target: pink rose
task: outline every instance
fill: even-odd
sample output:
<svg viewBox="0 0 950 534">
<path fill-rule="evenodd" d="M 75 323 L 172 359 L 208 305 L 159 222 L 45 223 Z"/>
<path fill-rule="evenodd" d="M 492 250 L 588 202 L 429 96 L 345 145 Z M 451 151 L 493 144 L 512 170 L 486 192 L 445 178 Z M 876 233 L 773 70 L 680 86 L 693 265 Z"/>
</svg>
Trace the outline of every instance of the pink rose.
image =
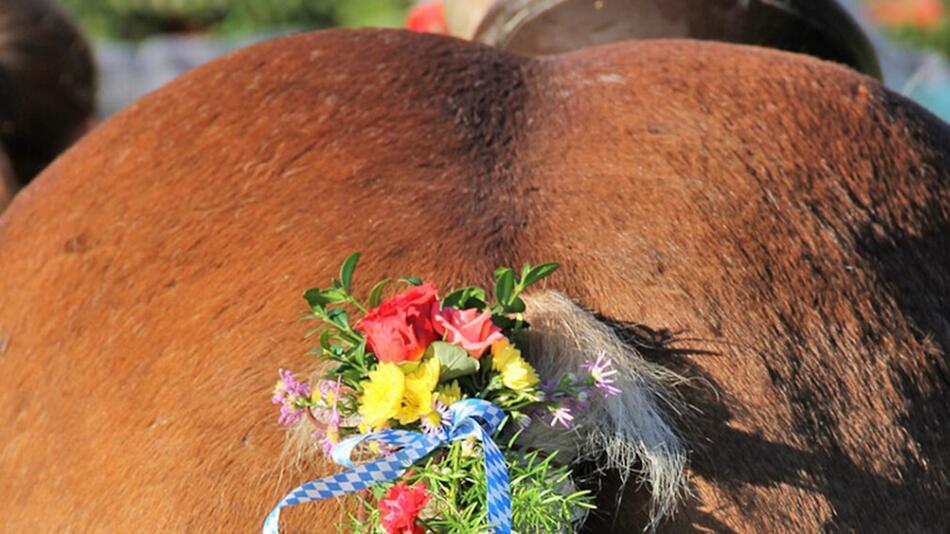
<svg viewBox="0 0 950 534">
<path fill-rule="evenodd" d="M 367 313 L 353 328 L 366 336 L 367 344 L 380 362 L 401 363 L 419 360 L 427 348 L 436 338 L 433 322 L 433 317 L 438 310 L 437 291 L 433 284 L 425 284 L 410 289 L 389 299 Z"/>
<path fill-rule="evenodd" d="M 495 342 L 504 339 L 504 336 L 499 328 L 492 323 L 491 313 L 487 311 L 481 312 L 476 309 L 459 310 L 452 308 L 445 308 L 435 316 L 434 326 L 436 332 L 444 337 L 445 341 L 463 348 L 473 357 L 477 359 Z"/>
</svg>

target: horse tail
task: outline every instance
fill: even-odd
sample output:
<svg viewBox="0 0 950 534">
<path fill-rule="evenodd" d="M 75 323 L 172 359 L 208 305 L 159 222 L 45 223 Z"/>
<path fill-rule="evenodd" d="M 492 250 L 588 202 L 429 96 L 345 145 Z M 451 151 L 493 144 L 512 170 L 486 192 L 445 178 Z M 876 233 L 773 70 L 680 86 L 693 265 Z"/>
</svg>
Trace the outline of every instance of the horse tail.
<svg viewBox="0 0 950 534">
<path fill-rule="evenodd" d="M 620 471 L 622 483 L 633 473 L 650 492 L 650 530 L 662 519 L 674 512 L 678 504 L 688 493 L 686 473 L 687 461 L 686 447 L 670 416 L 684 409 L 683 402 L 676 392 L 676 386 L 684 380 L 679 375 L 646 359 L 632 346 L 624 341 L 606 324 L 558 291 L 545 291 L 524 297 L 528 310 L 526 318 L 530 324 L 522 340 L 534 365 L 542 376 L 558 376 L 570 369 L 578 369 L 601 354 L 612 360 L 620 393 L 597 401 L 585 416 L 583 433 L 570 444 L 571 433 L 561 433 L 565 442 L 551 443 L 551 432 L 537 433 L 538 442 L 528 445 L 534 448 L 567 450 L 578 460 L 594 460 L 600 468 Z M 532 436 L 530 429 L 524 439 L 530 440 Z"/>
</svg>

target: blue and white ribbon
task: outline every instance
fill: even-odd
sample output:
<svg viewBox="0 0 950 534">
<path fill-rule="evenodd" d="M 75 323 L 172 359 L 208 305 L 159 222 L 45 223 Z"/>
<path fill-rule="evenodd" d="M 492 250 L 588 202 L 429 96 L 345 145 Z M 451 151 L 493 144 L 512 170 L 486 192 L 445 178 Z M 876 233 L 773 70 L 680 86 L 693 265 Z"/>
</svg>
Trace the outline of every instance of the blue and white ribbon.
<svg viewBox="0 0 950 534">
<path fill-rule="evenodd" d="M 279 513 L 282 508 L 344 495 L 384 482 L 398 478 L 410 466 L 433 451 L 451 442 L 472 436 L 481 441 L 483 446 L 487 486 L 488 520 L 494 534 L 511 534 L 511 504 L 509 478 L 503 455 L 491 437 L 504 418 L 503 410 L 491 403 L 480 399 L 465 399 L 450 406 L 452 425 L 445 433 L 436 436 L 402 430 L 387 430 L 351 437 L 336 445 L 331 454 L 334 461 L 348 467 L 353 467 L 350 457 L 353 450 L 360 442 L 370 440 L 398 447 L 397 451 L 380 459 L 360 465 L 346 472 L 305 483 L 287 494 L 266 518 L 262 530 L 263 534 L 279 534 Z"/>
</svg>

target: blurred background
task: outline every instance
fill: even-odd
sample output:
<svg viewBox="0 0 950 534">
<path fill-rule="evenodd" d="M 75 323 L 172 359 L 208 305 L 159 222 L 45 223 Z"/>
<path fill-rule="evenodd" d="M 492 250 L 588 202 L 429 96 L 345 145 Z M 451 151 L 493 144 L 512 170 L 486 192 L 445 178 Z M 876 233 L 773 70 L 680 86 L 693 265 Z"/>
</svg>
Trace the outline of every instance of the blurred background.
<svg viewBox="0 0 950 534">
<path fill-rule="evenodd" d="M 277 35 L 320 28 L 374 26 L 403 27 L 413 0 L 58 0 L 76 17 L 87 34 L 92 37 L 100 72 L 99 111 L 104 117 L 114 113 L 133 100 L 190 69 L 232 49 Z M 845 0 L 846 7 L 879 32 L 875 44 L 889 48 L 882 52 L 883 60 L 892 64 L 885 72 L 891 87 L 921 102 L 946 120 L 950 120 L 950 76 L 947 64 L 950 51 L 950 0 Z"/>
<path fill-rule="evenodd" d="M 111 115 L 142 95 L 164 84 L 192 68 L 231 50 L 265 39 L 294 32 L 334 27 L 402 27 L 412 0 L 58 0 L 74 15 L 93 42 L 100 75 L 98 106 L 101 116 Z"/>
</svg>

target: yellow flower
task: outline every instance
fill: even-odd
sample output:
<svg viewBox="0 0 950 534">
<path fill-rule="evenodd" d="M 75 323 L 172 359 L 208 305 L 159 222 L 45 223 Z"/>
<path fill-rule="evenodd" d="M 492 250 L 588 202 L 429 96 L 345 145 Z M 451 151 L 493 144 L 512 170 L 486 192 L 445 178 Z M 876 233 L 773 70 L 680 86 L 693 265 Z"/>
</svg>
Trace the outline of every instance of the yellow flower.
<svg viewBox="0 0 950 534">
<path fill-rule="evenodd" d="M 340 437 L 338 427 L 334 426 L 328 426 L 326 432 L 326 438 L 330 444 L 335 445 L 340 442 Z"/>
<path fill-rule="evenodd" d="M 442 418 L 438 411 L 434 410 L 429 413 L 425 418 L 430 426 L 434 428 L 440 426 L 442 422 Z"/>
<path fill-rule="evenodd" d="M 522 358 L 520 350 L 516 348 L 505 339 L 492 345 L 492 365 L 495 370 L 501 373 L 503 385 L 513 390 L 520 391 L 532 388 L 539 383 L 539 378 L 533 367 Z"/>
<path fill-rule="evenodd" d="M 440 370 L 440 361 L 436 358 L 431 358 L 421 364 L 415 371 L 405 376 L 405 389 L 402 401 L 402 406 L 399 410 L 397 416 L 401 424 L 408 424 L 418 420 L 431 412 L 434 399 L 433 391 L 437 387 Z"/>
<path fill-rule="evenodd" d="M 457 381 L 454 381 L 450 384 L 444 384 L 437 389 L 437 398 L 447 407 L 462 399 L 462 393 L 459 385 Z"/>
<path fill-rule="evenodd" d="M 363 423 L 369 427 L 377 428 L 385 424 L 398 413 L 406 386 L 406 378 L 399 366 L 392 363 L 380 363 L 375 370 L 369 372 L 369 381 L 362 382 L 363 394 L 360 400 L 359 412 L 363 417 Z"/>
<path fill-rule="evenodd" d="M 513 390 L 520 391 L 530 389 L 539 383 L 539 378 L 536 372 L 531 365 L 519 356 L 518 358 L 509 362 L 501 372 L 502 376 L 502 381 L 505 386 Z"/>
<path fill-rule="evenodd" d="M 493 343 L 491 348 L 492 356 L 492 365 L 495 370 L 500 372 L 512 361 L 521 358 L 521 352 L 511 344 L 507 339 Z"/>
</svg>

